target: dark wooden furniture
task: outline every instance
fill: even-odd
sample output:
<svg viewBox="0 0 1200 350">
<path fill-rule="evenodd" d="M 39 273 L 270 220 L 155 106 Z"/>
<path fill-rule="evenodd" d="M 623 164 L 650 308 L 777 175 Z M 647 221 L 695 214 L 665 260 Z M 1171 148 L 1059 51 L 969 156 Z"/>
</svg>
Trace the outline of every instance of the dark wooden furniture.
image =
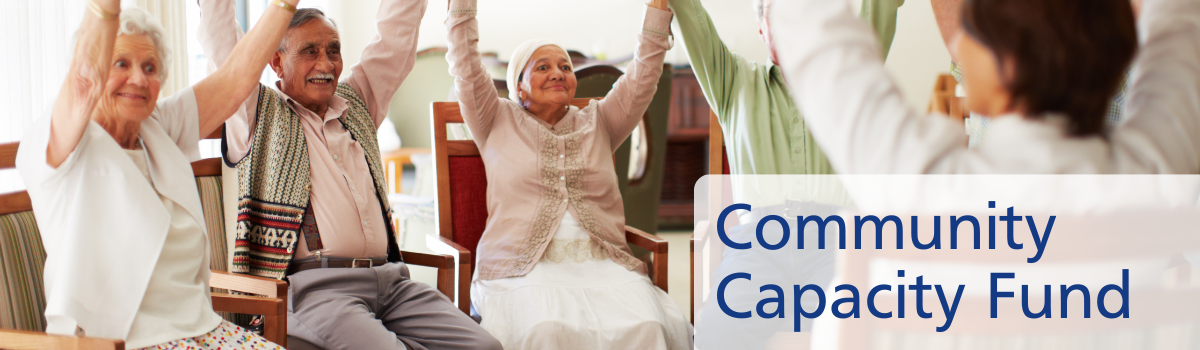
<svg viewBox="0 0 1200 350">
<path fill-rule="evenodd" d="M 710 107 L 691 68 L 677 68 L 673 70 L 672 90 L 666 150 L 665 169 L 671 169 L 664 174 L 662 200 L 659 210 L 659 226 L 691 227 L 693 219 L 694 186 L 699 179 L 708 172 L 709 162 L 706 156 L 710 133 Z"/>
</svg>

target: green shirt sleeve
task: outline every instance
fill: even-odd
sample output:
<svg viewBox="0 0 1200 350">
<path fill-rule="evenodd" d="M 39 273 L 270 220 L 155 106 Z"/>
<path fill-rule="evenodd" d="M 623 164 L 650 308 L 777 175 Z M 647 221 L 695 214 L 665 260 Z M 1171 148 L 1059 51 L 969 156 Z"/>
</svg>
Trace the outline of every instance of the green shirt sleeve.
<svg viewBox="0 0 1200 350">
<path fill-rule="evenodd" d="M 742 59 L 734 54 L 719 38 L 717 31 L 710 17 L 698 0 L 673 0 L 669 2 L 675 13 L 694 73 L 711 107 L 715 109 L 718 118 L 725 119 L 736 106 L 736 102 L 731 91 L 741 70 Z"/>
<path fill-rule="evenodd" d="M 863 20 L 868 22 L 876 31 L 882 45 L 883 58 L 886 59 L 895 35 L 897 20 L 897 10 L 904 2 L 904 0 L 863 0 L 860 16 Z"/>
</svg>

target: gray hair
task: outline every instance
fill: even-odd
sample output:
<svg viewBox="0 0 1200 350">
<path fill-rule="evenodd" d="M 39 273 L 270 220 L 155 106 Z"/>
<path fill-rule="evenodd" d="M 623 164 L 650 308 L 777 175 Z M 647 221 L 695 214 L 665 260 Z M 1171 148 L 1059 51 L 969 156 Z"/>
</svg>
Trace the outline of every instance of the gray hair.
<svg viewBox="0 0 1200 350">
<path fill-rule="evenodd" d="M 317 20 L 318 19 L 327 21 L 336 31 L 337 27 L 336 23 L 326 16 L 324 12 L 319 9 L 313 8 L 303 8 L 297 10 L 290 21 L 288 27 L 288 31 L 295 28 L 303 25 L 313 20 Z M 285 34 L 277 50 L 280 52 L 286 52 L 285 44 L 288 42 L 288 34 Z"/>
<path fill-rule="evenodd" d="M 147 11 L 136 7 L 126 7 L 121 10 L 119 21 L 118 35 L 146 35 L 154 44 L 159 61 L 159 65 L 156 69 L 161 80 L 165 81 L 168 75 L 167 62 L 169 62 L 170 49 L 164 39 L 164 29 L 158 20 L 150 15 Z"/>
</svg>

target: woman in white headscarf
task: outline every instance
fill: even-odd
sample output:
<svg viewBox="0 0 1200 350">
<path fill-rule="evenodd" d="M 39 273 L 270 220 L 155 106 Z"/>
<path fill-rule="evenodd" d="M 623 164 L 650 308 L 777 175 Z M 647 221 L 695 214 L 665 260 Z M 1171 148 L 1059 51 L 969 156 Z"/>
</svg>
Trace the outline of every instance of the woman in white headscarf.
<svg viewBox="0 0 1200 350">
<path fill-rule="evenodd" d="M 168 72 L 164 68 L 168 52 L 161 26 L 142 9 L 121 9 L 119 0 L 91 0 L 77 35 L 74 59 L 50 115 L 36 120 L 25 133 L 17 158 L 17 167 L 27 186 L 47 254 L 45 277 L 47 333 L 123 339 L 127 348 L 174 349 L 280 349 L 263 338 L 223 320 L 212 309 L 209 285 L 209 258 L 200 200 L 189 162 L 199 159 L 198 143 L 201 136 L 210 134 L 229 118 L 257 84 L 257 78 L 282 39 L 297 0 L 274 0 L 259 22 L 235 48 L 231 58 L 215 72 L 197 84 L 160 101 L 159 92 Z"/>
<path fill-rule="evenodd" d="M 576 85 L 571 59 L 562 48 L 546 40 L 532 40 L 516 48 L 508 67 L 509 99 L 500 98 L 479 57 L 475 0 L 451 0 L 448 23 L 450 42 L 449 60 L 463 117 L 479 148 L 486 168 L 488 216 L 487 225 L 476 249 L 477 263 L 471 295 L 473 305 L 482 318 L 482 325 L 508 349 L 690 349 L 691 328 L 681 312 L 664 291 L 653 286 L 645 274 L 645 265 L 633 256 L 625 240 L 623 208 L 613 161 L 613 151 L 629 136 L 645 112 L 655 93 L 666 51 L 670 48 L 670 22 L 672 17 L 665 0 L 652 0 L 647 8 L 634 59 L 603 100 L 591 102 L 584 108 L 572 106 Z"/>
</svg>

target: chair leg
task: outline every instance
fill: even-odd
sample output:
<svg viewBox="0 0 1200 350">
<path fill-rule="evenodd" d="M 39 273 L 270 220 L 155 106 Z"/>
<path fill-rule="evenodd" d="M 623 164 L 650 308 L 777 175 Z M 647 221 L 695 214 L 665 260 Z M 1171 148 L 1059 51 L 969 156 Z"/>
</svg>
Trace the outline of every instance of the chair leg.
<svg viewBox="0 0 1200 350">
<path fill-rule="evenodd" d="M 438 269 L 437 274 L 437 289 L 443 294 L 447 296 L 451 302 L 455 302 L 454 291 L 454 267 L 443 267 Z"/>
<path fill-rule="evenodd" d="M 469 261 L 464 259 L 462 264 L 460 262 L 458 279 L 459 287 L 459 298 L 458 302 L 460 310 L 470 316 L 470 289 L 472 274 L 471 268 L 473 264 Z"/>
<path fill-rule="evenodd" d="M 286 313 L 279 315 L 265 315 L 264 320 L 263 335 L 266 339 L 275 343 L 281 347 L 287 348 L 287 336 Z"/>
<path fill-rule="evenodd" d="M 653 283 L 665 292 L 668 292 L 668 269 L 669 265 L 667 255 L 669 254 L 655 252 L 653 255 L 653 275 L 655 278 Z"/>
</svg>

